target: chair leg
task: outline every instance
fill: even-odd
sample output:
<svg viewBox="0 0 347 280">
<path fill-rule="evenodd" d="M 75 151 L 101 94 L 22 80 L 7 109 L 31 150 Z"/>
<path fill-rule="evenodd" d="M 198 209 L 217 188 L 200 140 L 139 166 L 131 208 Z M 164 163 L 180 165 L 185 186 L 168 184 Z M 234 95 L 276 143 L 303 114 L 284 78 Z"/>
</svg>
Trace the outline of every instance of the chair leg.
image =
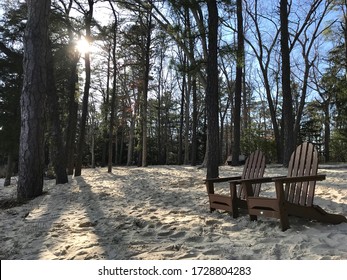
<svg viewBox="0 0 347 280">
<path fill-rule="evenodd" d="M 279 217 L 282 230 L 283 231 L 288 230 L 286 229 L 290 228 L 289 223 L 289 217 L 285 200 L 284 189 L 283 183 L 279 182 L 276 182 L 275 184 L 277 200 L 278 203 L 275 210 L 278 214 Z"/>
<path fill-rule="evenodd" d="M 231 183 L 230 182 L 230 187 L 231 205 L 232 217 L 235 218 L 237 218 L 239 215 L 237 200 L 236 185 L 237 184 Z"/>
<path fill-rule="evenodd" d="M 249 215 L 250 217 L 250 221 L 257 221 L 257 215 Z"/>
<path fill-rule="evenodd" d="M 289 218 L 287 212 L 286 213 L 285 209 L 280 209 L 279 213 L 280 215 L 280 222 L 282 231 L 285 231 L 290 228 L 289 222 Z"/>
<path fill-rule="evenodd" d="M 234 218 L 238 218 L 239 214 L 238 208 L 236 204 L 236 201 L 233 201 L 232 204 L 232 217 Z"/>
</svg>

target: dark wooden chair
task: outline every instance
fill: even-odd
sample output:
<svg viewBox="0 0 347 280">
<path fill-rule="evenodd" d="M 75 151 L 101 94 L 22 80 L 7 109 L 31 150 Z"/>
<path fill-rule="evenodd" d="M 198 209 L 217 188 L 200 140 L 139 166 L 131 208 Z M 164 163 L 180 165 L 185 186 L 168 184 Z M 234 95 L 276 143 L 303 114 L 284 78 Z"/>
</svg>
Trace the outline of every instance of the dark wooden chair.
<svg viewBox="0 0 347 280">
<path fill-rule="evenodd" d="M 318 166 L 318 154 L 312 143 L 305 142 L 297 147 L 291 156 L 288 168 L 288 172 L 287 176 L 271 178 L 265 178 L 258 180 L 243 180 L 242 184 L 247 193 L 247 198 L 248 210 L 251 220 L 257 220 L 258 215 L 280 219 L 281 227 L 283 231 L 289 228 L 289 215 L 296 216 L 327 223 L 338 224 L 347 221 L 346 217 L 342 215 L 328 213 L 320 207 L 313 204 L 316 182 L 325 180 L 326 175 L 322 174 L 317 174 Z M 275 183 L 276 194 L 276 198 L 271 198 L 259 197 L 257 194 L 253 195 L 252 184 L 271 181 Z"/>
<path fill-rule="evenodd" d="M 246 193 L 240 184 L 240 180 L 245 179 L 259 178 L 263 177 L 265 169 L 265 156 L 261 151 L 257 150 L 250 155 L 247 159 L 244 166 L 243 172 L 241 176 L 218 178 L 206 179 L 205 181 L 208 195 L 209 199 L 210 209 L 211 212 L 217 209 L 225 210 L 231 213 L 234 218 L 238 217 L 239 212 L 238 209 L 241 208 L 247 209 L 247 203 L 245 199 Z M 215 184 L 223 182 L 230 182 L 230 195 L 222 194 L 215 194 Z M 260 183 L 257 183 L 252 186 L 253 194 L 258 195 L 259 194 L 261 185 Z"/>
</svg>

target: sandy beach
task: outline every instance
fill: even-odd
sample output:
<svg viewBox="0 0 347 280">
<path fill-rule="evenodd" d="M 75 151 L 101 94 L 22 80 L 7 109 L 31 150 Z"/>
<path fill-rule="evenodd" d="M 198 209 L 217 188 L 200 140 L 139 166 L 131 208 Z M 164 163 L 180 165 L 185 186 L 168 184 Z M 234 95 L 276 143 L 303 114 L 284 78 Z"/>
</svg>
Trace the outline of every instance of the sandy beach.
<svg viewBox="0 0 347 280">
<path fill-rule="evenodd" d="M 44 195 L 22 205 L 10 205 L 9 201 L 16 196 L 16 179 L 7 187 L 0 186 L 0 199 L 1 203 L 0 216 L 0 259 L 17 260 L 49 260 L 53 259 L 66 260 L 88 259 L 101 260 L 186 260 L 233 259 L 250 260 L 307 259 L 311 260 L 324 259 L 347 260 L 347 223 L 336 225 L 323 224 L 293 217 L 290 218 L 291 228 L 285 232 L 281 231 L 278 220 L 262 218 L 254 222 L 249 221 L 249 216 L 242 212 L 239 218 L 233 219 L 228 213 L 221 211 L 209 212 L 208 199 L 204 183 L 206 170 L 188 166 L 151 166 L 146 168 L 138 167 L 114 167 L 112 174 L 107 173 L 107 168 L 84 169 L 80 177 L 69 177 L 69 184 L 55 185 L 55 180 L 45 180 Z M 327 180 L 317 183 L 315 203 L 329 212 L 347 215 L 347 167 L 321 166 L 319 172 L 327 175 Z M 242 167 L 221 166 L 220 177 L 241 174 Z M 285 175 L 287 169 L 274 165 L 268 165 L 264 176 Z M 262 194 L 274 195 L 273 184 L 262 185 Z"/>
</svg>

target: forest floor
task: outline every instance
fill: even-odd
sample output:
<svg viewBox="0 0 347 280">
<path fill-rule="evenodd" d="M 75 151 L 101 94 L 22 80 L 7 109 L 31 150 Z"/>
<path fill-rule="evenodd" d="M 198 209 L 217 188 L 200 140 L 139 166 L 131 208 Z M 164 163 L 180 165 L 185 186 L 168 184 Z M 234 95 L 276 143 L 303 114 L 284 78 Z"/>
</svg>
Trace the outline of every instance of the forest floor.
<svg viewBox="0 0 347 280">
<path fill-rule="evenodd" d="M 0 259 L 28 259 L 39 260 L 58 259 L 62 260 L 81 259 L 139 260 L 208 259 L 239 259 L 243 260 L 278 259 L 347 259 L 347 223 L 336 225 L 324 224 L 293 217 L 290 218 L 291 228 L 284 232 L 280 231 L 279 220 L 262 218 L 252 223 L 244 212 L 234 220 L 228 213 L 221 211 L 210 213 L 208 199 L 204 182 L 206 170 L 188 166 L 151 166 L 146 168 L 138 167 L 114 167 L 112 174 L 107 173 L 107 168 L 83 169 L 81 177 L 69 177 L 69 184 L 55 185 L 55 180 L 46 180 L 43 195 L 21 205 L 14 203 L 16 195 L 16 180 L 9 186 L 0 188 Z M 347 214 L 347 166 L 322 165 L 318 171 L 327 175 L 326 180 L 317 183 L 315 203 L 331 213 Z M 236 175 L 242 173 L 242 167 L 221 166 L 220 177 Z M 287 169 L 274 165 L 268 165 L 265 176 L 285 175 Z M 274 195 L 273 184 L 262 186 L 263 194 Z"/>
</svg>

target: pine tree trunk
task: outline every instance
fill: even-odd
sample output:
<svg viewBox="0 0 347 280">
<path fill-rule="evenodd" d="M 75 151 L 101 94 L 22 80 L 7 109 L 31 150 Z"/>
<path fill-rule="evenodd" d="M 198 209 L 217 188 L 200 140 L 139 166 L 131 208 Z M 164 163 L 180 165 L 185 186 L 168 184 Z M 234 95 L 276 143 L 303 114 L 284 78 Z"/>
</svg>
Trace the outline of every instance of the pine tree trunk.
<svg viewBox="0 0 347 280">
<path fill-rule="evenodd" d="M 197 101 L 198 103 L 197 94 L 197 89 L 196 78 L 194 75 L 192 83 L 192 95 L 193 103 L 192 122 L 192 141 L 191 160 L 191 165 L 194 166 L 197 164 L 197 153 L 198 149 L 197 136 L 198 116 Z"/>
<path fill-rule="evenodd" d="M 48 71 L 47 75 L 48 95 L 47 103 L 48 103 L 49 112 L 48 116 L 50 124 L 50 132 L 51 140 L 50 145 L 52 145 L 52 160 L 54 168 L 56 180 L 56 184 L 64 184 L 68 182 L 68 177 L 66 171 L 66 166 L 65 149 L 63 141 L 63 136 L 61 127 L 61 123 L 59 115 L 59 109 L 58 98 L 56 88 L 56 83 L 54 73 L 54 63 L 52 53 L 50 49 L 48 52 Z"/>
<path fill-rule="evenodd" d="M 180 121 L 179 136 L 179 140 L 178 159 L 177 164 L 180 165 L 182 164 L 183 144 L 183 140 L 184 120 L 184 111 L 185 105 L 184 107 L 186 92 L 186 85 L 187 83 L 186 78 L 186 74 L 184 70 L 183 73 L 183 78 L 182 83 L 180 111 Z M 186 61 L 185 57 L 183 61 L 184 65 L 184 68 L 186 68 Z"/>
<path fill-rule="evenodd" d="M 242 84 L 244 56 L 244 48 L 243 27 L 242 4 L 242 0 L 237 0 L 237 19 L 238 33 L 237 35 L 238 39 L 237 62 L 236 70 L 235 93 L 235 97 L 234 120 L 234 132 L 233 134 L 234 138 L 232 150 L 232 165 L 238 165 L 239 163 L 240 148 L 241 132 L 241 104 L 242 88 Z"/>
<path fill-rule="evenodd" d="M 44 160 L 44 141 L 45 119 L 44 117 L 47 92 L 47 61 L 49 44 L 48 27 L 48 21 L 51 0 L 27 0 L 28 14 L 24 39 L 24 58 L 23 65 L 24 75 L 22 95 L 20 100 L 21 112 L 21 126 L 19 156 L 19 169 L 17 191 L 17 200 L 25 200 L 33 198 L 42 194 L 43 188 Z"/>
<path fill-rule="evenodd" d="M 78 141 L 76 157 L 77 157 L 74 176 L 79 176 L 81 175 L 83 156 L 83 151 L 85 144 L 86 127 L 88 112 L 89 95 L 90 85 L 91 73 L 90 62 L 90 57 L 89 53 L 85 53 L 85 66 L 86 78 L 85 82 L 83 98 L 82 105 L 82 114 L 80 124 L 80 128 Z"/>
<path fill-rule="evenodd" d="M 106 96 L 104 99 L 104 123 L 106 124 L 108 123 L 108 119 L 110 94 L 110 86 L 111 66 L 111 51 L 109 48 L 108 52 L 107 65 L 106 87 Z M 107 150 L 108 150 L 109 140 L 109 130 L 105 125 L 103 128 L 103 139 L 104 139 L 102 147 L 102 156 L 101 165 L 102 167 L 106 166 Z"/>
<path fill-rule="evenodd" d="M 190 119 L 190 96 L 192 81 L 192 74 L 190 73 L 188 73 L 188 79 L 186 95 L 185 102 L 185 124 L 184 143 L 184 164 L 187 165 L 189 164 L 189 137 Z"/>
<path fill-rule="evenodd" d="M 82 114 L 81 118 L 79 136 L 76 157 L 77 157 L 74 176 L 79 176 L 81 175 L 83 156 L 83 151 L 85 139 L 86 131 L 86 127 L 88 112 L 89 95 L 91 79 L 91 70 L 90 53 L 86 51 L 85 56 L 85 81 L 83 98 L 82 105 Z M 86 15 L 85 21 L 86 29 L 86 38 L 89 43 L 91 40 L 91 26 L 93 15 L 93 8 L 94 2 L 89 0 L 89 11 Z"/>
<path fill-rule="evenodd" d="M 76 87 L 78 79 L 77 70 L 78 56 L 76 53 L 72 53 L 71 57 L 69 70 L 70 72 L 68 84 L 68 91 L 69 96 L 68 107 L 68 122 L 66 132 L 66 150 L 67 172 L 68 175 L 73 175 L 74 168 L 75 164 L 75 154 L 76 148 L 75 141 L 77 129 L 78 102 L 76 96 Z"/>
<path fill-rule="evenodd" d="M 134 144 L 135 126 L 135 118 L 132 116 L 131 116 L 129 136 L 128 148 L 127 161 L 127 166 L 130 166 L 132 164 L 133 160 L 133 150 Z"/>
<path fill-rule="evenodd" d="M 143 119 L 142 126 L 142 167 L 146 167 L 148 165 L 147 158 L 148 151 L 147 138 L 147 126 L 148 128 L 147 120 L 148 96 L 148 92 L 150 69 L 151 36 L 152 30 L 152 15 L 151 11 L 148 11 L 149 15 L 147 16 L 149 17 L 147 23 L 146 27 L 147 29 L 147 34 L 145 50 L 145 68 L 144 77 L 143 84 L 144 82 L 143 91 L 143 100 L 142 121 Z"/>
<path fill-rule="evenodd" d="M 209 47 L 207 62 L 207 79 L 206 98 L 207 120 L 208 139 L 207 140 L 208 147 L 207 148 L 207 171 L 206 178 L 214 178 L 219 176 L 219 140 L 218 101 L 218 76 L 217 53 L 218 24 L 218 12 L 216 0 L 211 0 L 207 1 L 209 18 L 208 23 L 209 34 L 208 37 L 208 49 Z"/>
<path fill-rule="evenodd" d="M 116 81 L 117 77 L 117 64 L 116 55 L 117 33 L 117 22 L 115 25 L 115 29 L 113 35 L 113 40 L 112 59 L 114 71 L 113 76 L 113 81 L 111 97 L 111 109 L 109 127 L 109 132 L 108 153 L 108 172 L 110 173 L 112 172 L 113 158 L 113 139 L 115 122 L 116 102 L 117 95 L 116 94 L 116 89 L 117 85 Z M 115 153 L 115 163 L 117 163 L 117 158 L 116 160 L 117 153 Z M 115 144 L 117 148 L 117 140 Z"/>
<path fill-rule="evenodd" d="M 158 90 L 157 99 L 158 103 L 157 116 L 157 130 L 158 136 L 157 140 L 158 150 L 158 163 L 163 165 L 164 161 L 163 157 L 162 140 L 162 113 L 162 105 L 161 90 L 163 86 L 162 84 L 163 66 L 164 54 L 164 50 L 161 50 L 160 55 L 160 59 L 159 64 L 160 62 L 158 77 Z"/>
</svg>

